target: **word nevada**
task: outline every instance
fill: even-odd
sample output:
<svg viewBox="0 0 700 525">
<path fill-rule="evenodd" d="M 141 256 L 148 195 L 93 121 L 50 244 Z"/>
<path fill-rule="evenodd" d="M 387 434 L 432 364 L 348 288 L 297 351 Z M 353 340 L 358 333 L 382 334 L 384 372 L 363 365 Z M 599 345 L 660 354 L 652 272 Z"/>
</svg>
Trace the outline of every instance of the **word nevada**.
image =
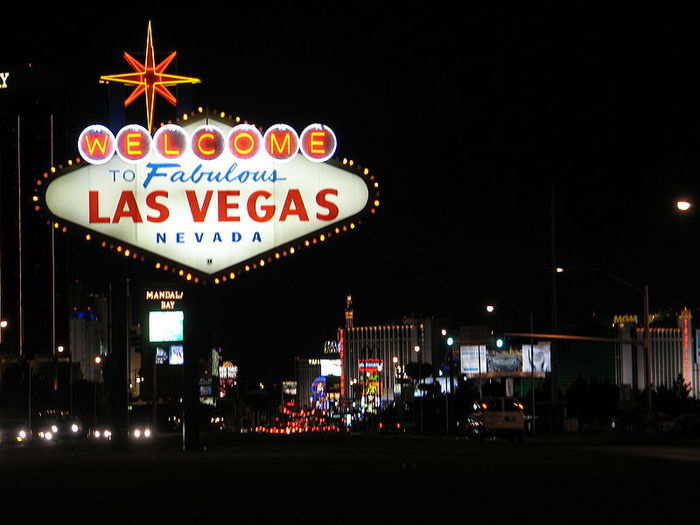
<svg viewBox="0 0 700 525">
<path fill-rule="evenodd" d="M 337 147 L 336 136 L 331 128 L 322 124 L 310 124 L 299 134 L 291 127 L 285 124 L 276 124 L 267 129 L 264 134 L 255 126 L 248 124 L 239 124 L 230 129 L 226 134 L 213 124 L 200 125 L 190 133 L 181 126 L 170 124 L 160 127 L 153 136 L 142 126 L 131 124 L 124 127 L 115 135 L 104 125 L 91 125 L 84 129 L 78 138 L 78 147 L 81 157 L 87 162 L 94 165 L 106 164 L 116 153 L 124 162 L 133 163 L 149 159 L 177 160 L 187 155 L 193 155 L 202 161 L 225 160 L 251 160 L 255 159 L 287 162 L 300 153 L 311 162 L 325 162 L 333 156 Z"/>
</svg>

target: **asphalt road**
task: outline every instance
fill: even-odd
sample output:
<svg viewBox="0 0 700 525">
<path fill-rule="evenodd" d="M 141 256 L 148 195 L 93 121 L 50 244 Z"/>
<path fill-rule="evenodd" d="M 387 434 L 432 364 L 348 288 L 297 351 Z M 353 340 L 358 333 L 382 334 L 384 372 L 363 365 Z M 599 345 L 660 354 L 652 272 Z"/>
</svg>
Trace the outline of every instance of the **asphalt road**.
<svg viewBox="0 0 700 525">
<path fill-rule="evenodd" d="M 696 521 L 700 449 L 695 441 L 614 440 L 567 436 L 531 439 L 520 445 L 500 441 L 476 442 L 441 436 L 350 435 L 318 436 L 205 436 L 207 451 L 182 452 L 176 435 L 153 443 L 140 443 L 120 452 L 107 443 L 65 443 L 0 450 L 0 483 L 4 494 L 33 494 L 37 503 L 46 498 L 57 503 L 29 507 L 35 512 L 62 513 L 69 508 L 109 522 L 142 523 L 151 519 L 175 523 L 208 523 L 222 519 L 238 523 L 437 523 L 456 517 L 456 523 L 509 521 L 612 523 L 663 523 Z M 5 497 L 5 503 L 20 501 Z"/>
</svg>

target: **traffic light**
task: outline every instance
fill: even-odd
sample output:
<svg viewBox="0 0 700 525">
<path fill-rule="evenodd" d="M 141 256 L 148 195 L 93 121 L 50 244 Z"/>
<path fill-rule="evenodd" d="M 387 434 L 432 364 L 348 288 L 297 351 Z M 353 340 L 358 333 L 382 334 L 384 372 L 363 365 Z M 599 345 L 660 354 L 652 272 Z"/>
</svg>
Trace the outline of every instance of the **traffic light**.
<svg viewBox="0 0 700 525">
<path fill-rule="evenodd" d="M 500 334 L 493 334 L 489 336 L 487 347 L 490 350 L 507 350 L 508 345 L 507 340 L 504 335 Z"/>
</svg>

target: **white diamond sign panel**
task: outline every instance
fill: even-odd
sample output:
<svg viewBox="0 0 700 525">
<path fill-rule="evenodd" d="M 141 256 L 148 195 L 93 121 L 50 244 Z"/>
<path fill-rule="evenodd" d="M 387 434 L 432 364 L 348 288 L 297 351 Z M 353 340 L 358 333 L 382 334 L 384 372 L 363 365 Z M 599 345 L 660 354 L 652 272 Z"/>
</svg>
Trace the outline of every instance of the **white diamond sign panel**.
<svg viewBox="0 0 700 525">
<path fill-rule="evenodd" d="M 86 232 L 119 244 L 120 251 L 128 249 L 148 256 L 159 264 L 183 267 L 206 279 L 249 263 L 264 262 L 265 257 L 279 257 L 279 250 L 299 248 L 355 227 L 358 217 L 378 205 L 375 194 L 377 185 L 365 170 L 350 168 L 352 161 L 341 163 L 327 160 L 335 149 L 335 136 L 327 126 L 311 125 L 299 135 L 287 125 L 272 126 L 264 135 L 252 126 L 209 118 L 180 125 L 164 126 L 152 136 L 140 126 L 127 126 L 115 134 L 101 126 L 90 126 L 79 138 L 79 149 L 86 162 L 58 173 L 55 178 L 43 181 L 43 203 L 54 221 L 79 227 Z"/>
</svg>

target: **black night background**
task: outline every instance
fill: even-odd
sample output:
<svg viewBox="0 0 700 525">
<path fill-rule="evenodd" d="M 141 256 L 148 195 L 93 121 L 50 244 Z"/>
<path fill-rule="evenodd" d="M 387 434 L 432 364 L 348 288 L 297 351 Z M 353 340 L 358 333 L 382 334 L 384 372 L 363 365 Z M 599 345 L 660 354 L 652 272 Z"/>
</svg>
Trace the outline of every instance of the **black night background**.
<svg viewBox="0 0 700 525">
<path fill-rule="evenodd" d="M 484 304 L 498 304 L 501 325 L 528 332 L 531 311 L 537 333 L 552 329 L 552 272 L 556 265 L 566 270 L 557 276 L 557 321 L 560 332 L 608 325 L 612 314 L 642 314 L 642 296 L 621 281 L 649 289 L 652 312 L 696 310 L 700 291 L 697 275 L 697 212 L 678 213 L 677 198 L 697 199 L 700 125 L 697 19 L 681 9 L 592 7 L 579 1 L 560 5 L 505 7 L 427 3 L 418 8 L 403 4 L 276 4 L 139 8 L 53 7 L 37 15 L 26 10 L 2 16 L 0 71 L 13 71 L 9 88 L 0 92 L 0 186 L 4 316 L 9 320 L 8 341 L 17 339 L 16 180 L 16 118 L 22 113 L 22 179 L 29 196 L 33 179 L 51 166 L 48 114 L 54 114 L 55 165 L 77 156 L 77 136 L 88 124 L 101 123 L 113 128 L 145 121 L 143 98 L 124 110 L 122 103 L 131 90 L 118 84 L 100 85 L 99 75 L 127 72 L 123 51 L 143 59 L 147 23 L 151 20 L 157 61 L 176 49 L 172 72 L 202 78 L 202 84 L 176 88 L 177 110 L 156 97 L 156 122 L 166 122 L 200 106 L 237 115 L 264 127 L 282 121 L 298 130 L 315 121 L 329 124 L 338 136 L 338 154 L 367 166 L 381 183 L 379 211 L 354 232 L 219 286 L 191 286 L 173 276 L 172 283 L 197 293 L 213 346 L 221 346 L 249 382 L 277 383 L 293 375 L 293 356 L 317 353 L 342 324 L 346 294 L 352 294 L 358 324 L 382 323 L 413 315 L 433 316 L 451 326 L 484 322 Z M 126 271 L 134 280 L 165 279 L 150 263 L 126 262 L 70 232 L 56 236 L 58 337 L 67 338 L 71 283 L 81 282 L 85 290 L 104 291 L 110 272 Z M 25 215 L 26 348 L 33 354 L 50 353 L 50 226 L 28 206 Z"/>
<path fill-rule="evenodd" d="M 498 303 L 516 325 L 525 326 L 533 309 L 540 332 L 551 326 L 552 229 L 557 266 L 576 270 L 559 279 L 562 326 L 593 317 L 640 310 L 641 300 L 633 291 L 604 276 L 611 273 L 639 287 L 649 284 L 653 309 L 692 307 L 697 289 L 694 268 L 694 218 L 676 214 L 673 199 L 693 192 L 692 171 L 697 163 L 692 33 L 679 30 L 682 19 L 608 13 L 574 7 L 537 10 L 479 9 L 461 14 L 438 9 L 278 8 L 227 8 L 213 13 L 171 8 L 145 13 L 105 13 L 100 9 L 64 12 L 15 23 L 1 59 L 17 71 L 15 88 L 3 98 L 18 97 L 29 108 L 24 125 L 24 177 L 28 180 L 50 167 L 48 112 L 55 114 L 55 164 L 77 155 L 77 135 L 89 123 L 123 124 L 143 121 L 143 101 L 122 110 L 127 87 L 98 85 L 99 75 L 124 71 L 123 50 L 142 56 L 147 22 L 152 19 L 157 58 L 177 49 L 176 73 L 201 76 L 203 84 L 177 89 L 181 109 L 157 100 L 156 118 L 159 123 L 199 106 L 230 112 L 263 126 L 284 121 L 300 129 L 311 121 L 327 122 L 339 136 L 338 154 L 368 165 L 382 183 L 380 212 L 353 234 L 209 292 L 206 307 L 211 310 L 213 338 L 268 382 L 284 374 L 292 355 L 315 350 L 340 326 L 345 293 L 353 293 L 358 319 L 367 324 L 418 313 L 477 323 L 486 302 Z M 68 234 L 58 238 L 58 292 L 67 302 L 65 285 L 75 278 L 98 288 L 113 260 Z M 31 256 L 29 284 L 48 301 L 47 227 L 33 214 L 26 249 Z M 5 230 L 11 223 L 13 181 L 5 175 Z M 46 312 L 43 300 L 28 306 L 27 323 L 37 323 Z M 48 342 L 36 331 L 29 342 L 40 353 Z M 128 272 L 145 276 L 148 265 L 134 264 Z M 9 120 L 13 107 L 3 101 L 3 112 Z"/>
</svg>

